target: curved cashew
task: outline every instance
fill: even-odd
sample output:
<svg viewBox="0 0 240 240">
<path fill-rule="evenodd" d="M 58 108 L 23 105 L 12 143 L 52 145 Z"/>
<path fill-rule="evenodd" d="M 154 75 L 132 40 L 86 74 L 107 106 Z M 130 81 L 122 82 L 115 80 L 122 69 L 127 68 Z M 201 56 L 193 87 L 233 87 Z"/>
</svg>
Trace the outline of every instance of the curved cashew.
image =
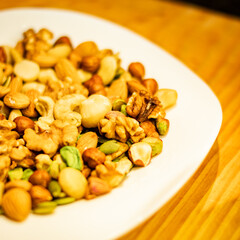
<svg viewBox="0 0 240 240">
<path fill-rule="evenodd" d="M 36 109 L 42 117 L 40 117 L 36 123 L 40 128 L 46 130 L 50 128 L 49 125 L 54 121 L 53 112 L 54 106 L 55 104 L 52 98 L 47 96 L 40 96 L 34 101 Z"/>
<path fill-rule="evenodd" d="M 79 112 L 74 111 L 75 109 L 80 107 L 82 100 L 83 102 L 86 98 L 84 95 L 80 94 L 68 94 L 70 95 L 66 95 L 57 101 L 54 107 L 54 115 L 55 119 L 58 119 L 63 120 L 75 125 L 76 126 L 80 126 L 82 117 L 81 116 Z"/>
</svg>

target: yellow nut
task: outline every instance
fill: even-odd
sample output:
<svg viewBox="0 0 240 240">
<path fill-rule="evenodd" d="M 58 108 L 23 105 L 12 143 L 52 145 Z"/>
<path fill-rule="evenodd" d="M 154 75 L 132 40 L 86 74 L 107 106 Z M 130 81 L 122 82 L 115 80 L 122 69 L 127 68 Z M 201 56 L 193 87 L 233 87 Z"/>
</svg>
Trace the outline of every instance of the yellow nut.
<svg viewBox="0 0 240 240">
<path fill-rule="evenodd" d="M 83 57 L 81 64 L 82 69 L 89 72 L 93 73 L 97 71 L 100 66 L 100 59 L 98 57 L 94 56 L 85 56 L 87 57 Z"/>
<path fill-rule="evenodd" d="M 144 77 L 145 73 L 145 69 L 142 63 L 138 62 L 134 62 L 130 64 L 128 69 L 132 76 L 137 78 L 142 79 Z"/>
<path fill-rule="evenodd" d="M 7 216 L 8 217 L 16 221 L 22 221 L 26 219 L 30 212 L 32 206 L 30 194 L 25 190 L 21 188 L 13 188 L 6 192 L 3 197 L 2 201 L 2 205 L 4 212 Z"/>
<path fill-rule="evenodd" d="M 4 98 L 4 104 L 9 107 L 11 108 L 18 109 L 22 109 L 26 108 L 30 104 L 30 100 L 29 97 L 22 93 L 17 92 L 15 93 L 8 93 Z"/>
<path fill-rule="evenodd" d="M 133 143 L 128 151 L 129 157 L 132 162 L 137 166 L 145 167 L 146 166 L 150 163 L 151 160 L 152 150 L 151 146 L 147 143 L 143 142 Z"/>
<path fill-rule="evenodd" d="M 42 202 L 49 201 L 53 200 L 52 199 L 52 196 L 50 192 L 45 188 L 42 186 L 38 185 L 34 185 L 34 187 L 33 185 L 29 192 L 30 194 L 34 205 L 36 205 Z"/>
<path fill-rule="evenodd" d="M 86 149 L 91 148 L 96 148 L 98 143 L 98 137 L 96 133 L 94 132 L 88 132 L 84 134 L 80 136 L 80 137 L 77 142 L 77 147 L 80 153 L 82 154 Z"/>
<path fill-rule="evenodd" d="M 78 170 L 70 167 L 66 167 L 68 168 L 65 168 L 60 172 L 58 181 L 63 191 L 69 196 L 78 199 L 82 198 L 85 194 L 87 187 L 87 181 L 83 174 Z"/>
</svg>

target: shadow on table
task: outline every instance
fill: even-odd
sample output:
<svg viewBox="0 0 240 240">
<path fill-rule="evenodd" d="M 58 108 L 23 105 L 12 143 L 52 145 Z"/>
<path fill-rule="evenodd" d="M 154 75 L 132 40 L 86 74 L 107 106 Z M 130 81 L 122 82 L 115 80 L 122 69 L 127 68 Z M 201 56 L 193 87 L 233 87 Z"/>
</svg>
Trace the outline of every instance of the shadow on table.
<svg viewBox="0 0 240 240">
<path fill-rule="evenodd" d="M 146 231 L 143 235 L 151 239 L 151 233 L 153 234 L 157 232 L 161 228 L 161 234 L 165 235 L 164 232 L 167 232 L 168 239 L 175 235 L 177 230 L 181 227 L 182 224 L 188 217 L 196 207 L 200 201 L 204 201 L 204 197 L 212 186 L 216 178 L 218 170 L 219 160 L 218 142 L 216 140 L 207 156 L 201 165 L 195 173 L 181 189 L 176 193 L 174 197 L 169 200 L 163 207 L 148 220 L 130 232 L 119 239 L 119 240 L 132 239 L 136 239 L 136 237 L 140 231 Z M 162 227 L 166 220 L 166 217 L 170 219 L 167 224 L 167 226 Z M 170 214 L 172 216 L 169 218 Z M 142 229 L 143 225 L 145 227 Z M 173 226 L 173 229 L 170 228 Z"/>
</svg>

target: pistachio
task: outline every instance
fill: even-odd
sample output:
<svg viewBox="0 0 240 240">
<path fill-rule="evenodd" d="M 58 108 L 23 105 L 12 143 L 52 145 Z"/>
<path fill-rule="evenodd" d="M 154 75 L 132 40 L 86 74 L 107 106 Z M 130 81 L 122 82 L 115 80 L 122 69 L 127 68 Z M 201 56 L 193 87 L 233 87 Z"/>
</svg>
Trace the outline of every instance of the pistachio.
<svg viewBox="0 0 240 240">
<path fill-rule="evenodd" d="M 6 216 L 16 221 L 22 221 L 26 219 L 30 212 L 32 204 L 31 203 L 31 198 L 28 192 L 25 190 L 21 188 L 13 188 L 6 192 L 3 196 L 2 203 L 2 207 Z"/>
<path fill-rule="evenodd" d="M 54 198 L 63 197 L 66 195 L 60 190 L 62 190 L 60 184 L 57 182 L 59 181 L 53 180 L 49 183 L 48 188 L 48 189 Z"/>
<path fill-rule="evenodd" d="M 61 170 L 66 167 L 66 164 L 63 162 L 61 157 L 60 156 L 61 160 L 60 161 L 56 160 L 52 161 L 48 169 L 48 171 L 51 177 L 55 179 L 57 179 Z"/>
<path fill-rule="evenodd" d="M 120 144 L 115 140 L 112 140 L 108 141 L 102 144 L 99 148 L 100 151 L 106 154 L 110 154 L 114 153 L 118 151 L 120 147 Z"/>
<path fill-rule="evenodd" d="M 77 148 L 72 146 L 65 146 L 60 149 L 60 154 L 62 158 L 66 163 L 68 167 L 71 167 L 80 170 L 82 170 L 83 165 L 82 162 L 81 156 Z"/>
<path fill-rule="evenodd" d="M 15 168 L 13 169 L 8 171 L 8 176 L 10 180 L 21 179 L 23 174 L 23 169 L 21 168 Z"/>
<path fill-rule="evenodd" d="M 128 106 L 125 104 L 121 106 L 121 114 L 122 112 L 125 116 L 129 115 L 127 113 L 126 107 Z"/>
<path fill-rule="evenodd" d="M 32 170 L 28 168 L 29 169 L 26 169 L 23 171 L 22 180 L 28 180 L 31 175 L 33 174 L 33 170 Z"/>
<path fill-rule="evenodd" d="M 56 199 L 53 201 L 57 203 L 57 205 L 63 205 L 71 203 L 75 201 L 76 199 L 73 197 L 67 197 L 63 198 Z"/>
<path fill-rule="evenodd" d="M 161 153 L 162 151 L 163 143 L 161 139 L 153 137 L 147 137 L 145 138 L 141 141 L 147 143 L 151 146 L 152 150 L 152 157 L 153 157 Z"/>
<path fill-rule="evenodd" d="M 109 184 L 105 181 L 99 178 L 95 177 L 91 177 L 88 179 L 89 187 L 89 193 L 92 194 L 96 195 L 97 196 L 105 194 L 111 191 L 111 188 Z"/>
<path fill-rule="evenodd" d="M 158 117 L 156 120 L 156 126 L 158 131 L 160 135 L 166 135 L 169 129 L 169 120 L 164 118 Z"/>
<path fill-rule="evenodd" d="M 112 110 L 115 111 L 121 111 L 121 107 L 122 105 L 126 105 L 126 102 L 124 100 L 120 99 L 116 99 L 116 101 L 115 99 L 112 105 Z"/>
<path fill-rule="evenodd" d="M 70 167 L 66 167 L 60 172 L 59 177 L 59 183 L 62 189 L 68 196 L 73 197 L 77 199 L 79 199 L 83 197 L 86 191 L 87 185 L 87 181 L 83 174 L 78 170 Z"/>
<path fill-rule="evenodd" d="M 38 214 L 48 214 L 52 213 L 55 209 L 57 205 L 57 203 L 53 201 L 45 201 L 47 202 L 42 202 L 38 204 L 37 205 L 33 210 L 33 213 Z"/>
<path fill-rule="evenodd" d="M 137 166 L 145 167 L 146 166 L 150 163 L 151 159 L 152 150 L 151 146 L 147 143 L 143 142 L 140 142 L 132 144 L 128 151 L 130 160 Z"/>
</svg>

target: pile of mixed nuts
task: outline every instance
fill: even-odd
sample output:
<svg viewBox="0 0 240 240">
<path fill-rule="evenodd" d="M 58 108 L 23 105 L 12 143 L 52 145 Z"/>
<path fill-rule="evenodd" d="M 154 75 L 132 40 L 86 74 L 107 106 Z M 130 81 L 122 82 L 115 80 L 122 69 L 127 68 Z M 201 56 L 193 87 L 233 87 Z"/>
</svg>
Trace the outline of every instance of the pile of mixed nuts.
<svg viewBox="0 0 240 240">
<path fill-rule="evenodd" d="M 147 166 L 153 157 L 161 153 L 162 149 L 162 141 L 159 137 L 167 134 L 169 127 L 169 122 L 165 117 L 165 109 L 175 105 L 177 98 L 176 90 L 169 89 L 159 89 L 157 81 L 152 78 L 145 78 L 145 67 L 139 62 L 132 62 L 126 71 L 121 66 L 121 60 L 118 53 L 114 53 L 111 49 L 99 49 L 96 43 L 92 41 L 83 42 L 74 48 L 69 37 L 63 36 L 53 42 L 53 34 L 47 28 L 36 31 L 30 29 L 23 33 L 23 37 L 14 47 L 8 46 L 0 46 L 0 212 L 13 220 L 22 221 L 32 212 L 38 214 L 47 214 L 53 212 L 57 205 L 67 204 L 82 198 L 91 199 L 109 192 L 120 184 L 133 166 Z"/>
</svg>

